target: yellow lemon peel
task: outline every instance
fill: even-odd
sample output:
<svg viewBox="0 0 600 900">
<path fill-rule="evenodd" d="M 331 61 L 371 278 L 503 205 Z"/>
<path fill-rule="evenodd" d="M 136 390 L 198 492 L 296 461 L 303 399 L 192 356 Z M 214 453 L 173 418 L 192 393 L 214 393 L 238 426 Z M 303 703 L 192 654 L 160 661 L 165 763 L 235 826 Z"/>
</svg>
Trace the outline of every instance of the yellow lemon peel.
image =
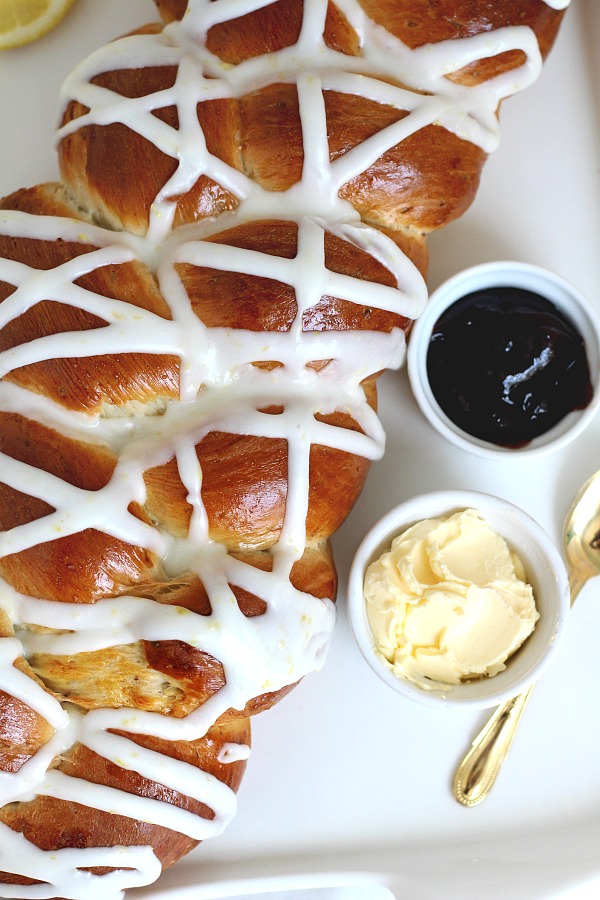
<svg viewBox="0 0 600 900">
<path fill-rule="evenodd" d="M 54 28 L 64 17 L 76 0 L 0 0 L 0 49 L 7 49 L 21 46 L 36 40 Z"/>
</svg>

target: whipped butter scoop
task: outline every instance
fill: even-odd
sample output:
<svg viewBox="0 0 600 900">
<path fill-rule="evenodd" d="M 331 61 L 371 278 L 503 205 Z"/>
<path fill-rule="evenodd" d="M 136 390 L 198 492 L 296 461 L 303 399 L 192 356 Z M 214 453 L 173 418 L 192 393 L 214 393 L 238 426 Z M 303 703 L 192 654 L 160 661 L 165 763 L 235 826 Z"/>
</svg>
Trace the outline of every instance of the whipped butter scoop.
<svg viewBox="0 0 600 900">
<path fill-rule="evenodd" d="M 466 509 L 442 518 L 430 518 L 413 525 L 394 539 L 390 549 L 367 568 L 364 585 L 368 619 L 377 650 L 397 675 L 428 689 L 441 689 L 470 680 L 494 675 L 503 670 L 507 660 L 523 643 L 533 630 L 538 617 L 532 587 L 527 581 L 522 561 L 474 509 Z"/>
</svg>

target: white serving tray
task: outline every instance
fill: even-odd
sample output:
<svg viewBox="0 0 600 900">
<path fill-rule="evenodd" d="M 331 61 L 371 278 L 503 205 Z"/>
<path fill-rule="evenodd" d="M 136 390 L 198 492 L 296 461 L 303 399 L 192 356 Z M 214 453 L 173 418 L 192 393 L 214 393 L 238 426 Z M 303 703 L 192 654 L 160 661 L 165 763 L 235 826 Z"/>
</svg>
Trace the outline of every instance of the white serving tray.
<svg viewBox="0 0 600 900">
<path fill-rule="evenodd" d="M 389 439 L 385 460 L 373 466 L 364 494 L 334 542 L 340 576 L 339 621 L 324 671 L 309 677 L 281 705 L 254 720 L 252 754 L 239 796 L 239 812 L 223 836 L 199 848 L 162 877 L 158 886 L 130 893 L 141 900 L 200 900 L 295 888 L 330 888 L 327 896 L 377 899 L 376 885 L 388 886 L 397 898 L 476 900 L 595 897 L 600 893 L 600 671 L 598 649 L 600 634 L 600 581 L 587 585 L 572 615 L 567 643 L 557 663 L 536 690 L 510 756 L 490 797 L 481 806 L 467 810 L 453 801 L 450 786 L 454 769 L 486 713 L 434 710 L 404 702 L 378 682 L 354 646 L 345 617 L 344 585 L 353 551 L 370 525 L 394 504 L 420 492 L 443 488 L 486 489 L 522 506 L 558 541 L 562 519 L 578 486 L 600 466 L 600 418 L 571 446 L 549 459 L 488 461 L 474 458 L 439 439 L 417 410 L 403 371 L 382 378 L 380 408 Z M 600 6 L 596 0 L 575 0 L 539 83 L 503 107 L 501 147 L 487 165 L 475 204 L 462 220 L 431 239 L 430 288 L 464 267 L 506 257 L 546 266 L 574 282 L 600 311 L 600 123 L 597 109 L 600 98 Z M 53 137 L 59 86 L 72 66 L 103 42 L 155 17 L 151 0 L 80 0 L 59 28 L 34 45 L 0 54 L 0 195 L 57 176 Z"/>
</svg>

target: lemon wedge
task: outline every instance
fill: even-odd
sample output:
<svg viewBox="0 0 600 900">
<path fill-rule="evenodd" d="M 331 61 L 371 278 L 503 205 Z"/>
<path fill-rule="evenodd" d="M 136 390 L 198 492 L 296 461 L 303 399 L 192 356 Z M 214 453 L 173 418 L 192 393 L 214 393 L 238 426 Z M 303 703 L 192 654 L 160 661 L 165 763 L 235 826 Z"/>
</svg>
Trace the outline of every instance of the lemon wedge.
<svg viewBox="0 0 600 900">
<path fill-rule="evenodd" d="M 14 48 L 31 42 L 39 38 L 55 27 L 64 17 L 73 4 L 75 0 L 0 0 L 0 49 Z"/>
</svg>

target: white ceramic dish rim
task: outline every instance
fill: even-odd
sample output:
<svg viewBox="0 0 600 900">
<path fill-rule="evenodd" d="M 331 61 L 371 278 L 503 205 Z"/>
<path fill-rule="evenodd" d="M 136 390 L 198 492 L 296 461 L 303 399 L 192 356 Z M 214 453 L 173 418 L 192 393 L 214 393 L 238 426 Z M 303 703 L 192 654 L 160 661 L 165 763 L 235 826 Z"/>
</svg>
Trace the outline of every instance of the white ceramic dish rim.
<svg viewBox="0 0 600 900">
<path fill-rule="evenodd" d="M 423 314 L 415 323 L 408 342 L 407 363 L 410 384 L 417 403 L 427 419 L 440 434 L 461 448 L 482 457 L 497 458 L 517 453 L 529 457 L 559 450 L 576 438 L 593 419 L 600 404 L 600 323 L 588 300 L 574 284 L 548 269 L 527 263 L 507 260 L 500 260 L 473 266 L 458 273 L 434 290 Z M 504 448 L 474 437 L 458 427 L 441 409 L 432 391 L 427 377 L 426 360 L 431 332 L 439 316 L 458 299 L 474 291 L 495 286 L 514 286 L 537 292 L 546 297 L 568 316 L 584 337 L 594 397 L 585 409 L 572 411 L 557 425 L 522 448 L 516 449 Z"/>
<path fill-rule="evenodd" d="M 542 527 L 522 509 L 498 497 L 477 491 L 445 490 L 418 495 L 392 509 L 371 528 L 359 546 L 351 566 L 348 584 L 348 615 L 352 631 L 362 655 L 375 673 L 403 698 L 429 706 L 487 708 L 495 706 L 515 696 L 541 677 L 555 658 L 563 639 L 570 609 L 570 599 L 568 575 L 560 553 Z M 525 644 L 512 658 L 505 670 L 492 678 L 458 685 L 445 692 L 424 690 L 404 679 L 397 677 L 376 652 L 368 621 L 363 592 L 364 574 L 368 565 L 390 546 L 393 537 L 416 521 L 467 508 L 477 509 L 492 528 L 499 532 L 520 555 L 532 584 L 541 615 L 534 631 Z"/>
</svg>

